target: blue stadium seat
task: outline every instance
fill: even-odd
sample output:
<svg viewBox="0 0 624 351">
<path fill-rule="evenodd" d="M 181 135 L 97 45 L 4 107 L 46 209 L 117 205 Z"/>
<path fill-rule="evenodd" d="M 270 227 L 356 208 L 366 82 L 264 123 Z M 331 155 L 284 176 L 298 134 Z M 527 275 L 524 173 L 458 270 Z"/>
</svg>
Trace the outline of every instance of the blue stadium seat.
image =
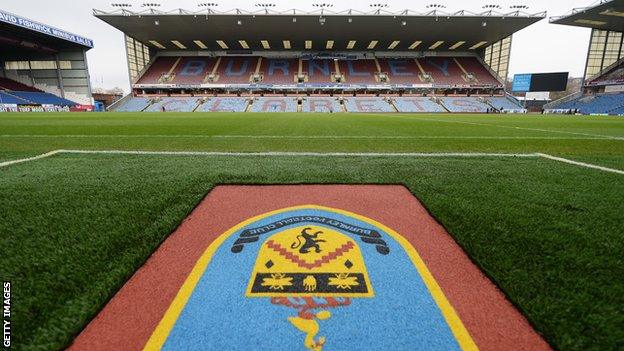
<svg viewBox="0 0 624 351">
<path fill-rule="evenodd" d="M 620 114 L 619 110 L 624 107 L 624 93 L 619 93 L 617 94 L 605 94 L 593 96 L 583 96 L 574 100 L 566 102 L 555 107 L 554 109 L 559 109 L 563 110 L 568 109 L 577 109 L 584 114 Z"/>
<path fill-rule="evenodd" d="M 487 99 L 493 107 L 499 110 L 518 110 L 523 109 L 523 107 L 510 99 L 506 97 L 491 97 Z"/>
<path fill-rule="evenodd" d="M 199 102 L 200 98 L 196 97 L 163 97 L 157 102 L 149 106 L 144 112 L 162 112 L 163 106 L 166 112 L 193 112 L 197 106 Z"/>
<path fill-rule="evenodd" d="M 196 112 L 245 112 L 248 105 L 248 98 L 240 97 L 213 97 L 203 104 L 196 109 Z"/>
<path fill-rule="evenodd" d="M 150 103 L 152 99 L 141 97 L 133 97 L 124 102 L 120 106 L 115 109 L 116 112 L 139 112 L 144 110 Z"/>
<path fill-rule="evenodd" d="M 76 103 L 71 101 L 54 95 L 49 93 L 41 92 L 16 92 L 12 91 L 11 94 L 35 104 L 42 105 L 47 104 L 51 105 L 64 106 L 72 106 L 77 105 Z"/>
<path fill-rule="evenodd" d="M 297 112 L 297 103 L 294 97 L 260 97 L 259 98 L 255 98 L 250 111 L 253 112 Z"/>
<path fill-rule="evenodd" d="M 427 97 L 400 97 L 395 99 L 395 105 L 399 112 L 433 112 L 431 113 L 440 112 L 446 112 L 446 110 L 440 105 Z"/>
<path fill-rule="evenodd" d="M 5 92 L 0 91 L 0 103 L 5 104 L 31 104 L 31 103 L 18 97 L 14 96 L 12 95 L 14 94 L 3 93 Z"/>
<path fill-rule="evenodd" d="M 440 99 L 445 107 L 451 112 L 458 113 L 485 113 L 490 107 L 486 104 L 482 102 L 476 97 L 441 97 Z"/>
<path fill-rule="evenodd" d="M 334 97 L 308 97 L 304 99 L 302 105 L 302 112 L 322 112 L 326 113 L 331 112 L 342 112 L 342 108 L 338 100 Z"/>
<path fill-rule="evenodd" d="M 396 112 L 392 106 L 386 101 L 382 98 L 378 97 L 350 97 L 346 99 L 345 104 L 348 112 Z"/>
</svg>

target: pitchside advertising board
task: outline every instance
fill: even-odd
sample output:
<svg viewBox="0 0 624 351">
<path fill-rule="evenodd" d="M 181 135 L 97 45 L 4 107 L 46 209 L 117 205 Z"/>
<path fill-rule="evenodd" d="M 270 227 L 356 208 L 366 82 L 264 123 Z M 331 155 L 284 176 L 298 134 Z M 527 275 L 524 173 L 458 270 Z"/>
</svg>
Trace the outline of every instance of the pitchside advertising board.
<svg viewBox="0 0 624 351">
<path fill-rule="evenodd" d="M 569 73 L 567 72 L 561 72 L 557 73 L 524 74 L 518 74 L 514 76 L 512 88 L 512 92 L 550 92 L 563 91 L 567 90 L 567 85 Z"/>
<path fill-rule="evenodd" d="M 17 26 L 35 31 L 82 45 L 92 48 L 94 43 L 89 39 L 49 26 L 6 12 L 0 10 L 0 22 L 8 23 Z"/>
</svg>

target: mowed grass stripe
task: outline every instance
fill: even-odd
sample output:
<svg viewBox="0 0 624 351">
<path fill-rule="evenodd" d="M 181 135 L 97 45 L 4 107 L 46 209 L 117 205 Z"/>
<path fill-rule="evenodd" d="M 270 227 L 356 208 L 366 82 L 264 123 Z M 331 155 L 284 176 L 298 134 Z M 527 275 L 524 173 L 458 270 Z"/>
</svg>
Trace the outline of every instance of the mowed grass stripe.
<svg viewBox="0 0 624 351">
<path fill-rule="evenodd" d="M 1 277 L 14 281 L 14 341 L 17 349 L 64 348 L 215 184 L 259 184 L 342 183 L 405 184 L 449 231 L 470 256 L 526 315 L 535 326 L 556 348 L 570 350 L 617 349 L 624 338 L 624 318 L 618 306 L 624 305 L 624 274 L 622 224 L 624 185 L 619 176 L 540 159 L 512 158 L 378 158 L 262 157 L 220 157 L 133 155 L 62 155 L 3 169 L 0 179 L 0 211 L 3 215 L 0 231 L 7 233 L 0 242 L 0 250 L 12 255 L 0 255 Z"/>
</svg>

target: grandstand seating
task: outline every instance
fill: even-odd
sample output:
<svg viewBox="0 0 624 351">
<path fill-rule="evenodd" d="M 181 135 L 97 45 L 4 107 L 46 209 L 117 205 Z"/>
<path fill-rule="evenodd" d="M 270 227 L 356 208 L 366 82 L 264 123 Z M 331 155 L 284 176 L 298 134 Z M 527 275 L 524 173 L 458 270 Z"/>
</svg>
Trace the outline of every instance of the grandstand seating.
<svg viewBox="0 0 624 351">
<path fill-rule="evenodd" d="M 366 59 L 364 60 L 343 60 L 339 62 L 340 73 L 344 76 L 346 84 L 373 84 L 377 83 L 375 79 L 375 73 L 378 71 L 374 60 L 370 59 Z"/>
<path fill-rule="evenodd" d="M 161 76 L 168 73 L 178 61 L 178 57 L 158 57 L 149 68 L 138 81 L 137 84 L 159 84 Z"/>
<path fill-rule="evenodd" d="M 213 97 L 201 105 L 196 109 L 196 112 L 245 112 L 247 108 L 248 104 L 248 98 L 240 97 Z"/>
<path fill-rule="evenodd" d="M 161 112 L 164 106 L 166 112 L 192 112 L 196 108 L 199 103 L 201 99 L 196 97 L 163 97 L 158 100 L 147 108 L 144 112 Z"/>
<path fill-rule="evenodd" d="M 489 85 L 500 86 L 501 84 L 476 58 L 472 57 L 460 57 L 456 59 L 459 63 L 465 70 L 468 73 L 474 74 L 477 81 L 470 84 L 485 85 Z"/>
<path fill-rule="evenodd" d="M 435 83 L 439 85 L 448 85 L 452 86 L 457 85 L 465 85 L 470 84 L 462 78 L 463 72 L 453 59 L 449 57 L 427 57 L 419 60 L 424 70 L 431 75 Z"/>
<path fill-rule="evenodd" d="M 519 110 L 524 108 L 521 106 L 516 102 L 507 97 L 491 97 L 487 98 L 487 100 L 490 104 L 492 106 L 498 110 Z"/>
<path fill-rule="evenodd" d="M 348 112 L 396 112 L 392 105 L 382 98 L 378 97 L 350 97 L 345 99 L 346 108 Z"/>
<path fill-rule="evenodd" d="M 441 97 L 440 100 L 445 107 L 451 112 L 460 113 L 484 113 L 491 107 L 482 102 L 476 97 Z"/>
<path fill-rule="evenodd" d="M 624 107 L 624 93 L 620 93 L 616 94 L 604 94 L 592 96 L 583 96 L 574 100 L 566 102 L 555 107 L 555 109 L 577 109 L 584 114 L 617 114 L 619 110 Z"/>
<path fill-rule="evenodd" d="M 253 112 L 297 112 L 297 105 L 296 98 L 292 97 L 259 97 L 253 99 L 250 111 Z"/>
<path fill-rule="evenodd" d="M 399 112 L 447 112 L 444 107 L 427 97 L 401 97 L 393 99 L 396 107 Z"/>
<path fill-rule="evenodd" d="M 416 62 L 414 59 L 378 59 L 382 73 L 386 73 L 388 76 L 390 84 L 423 84 L 419 77 L 420 71 Z"/>
<path fill-rule="evenodd" d="M 219 78 L 216 83 L 221 84 L 249 84 L 251 76 L 255 72 L 258 59 L 258 57 L 222 57 L 219 65 L 217 71 Z"/>
<path fill-rule="evenodd" d="M 142 111 L 151 103 L 151 99 L 143 97 L 132 97 L 127 100 L 122 102 L 119 106 L 115 108 L 115 111 L 120 112 L 138 112 Z"/>
<path fill-rule="evenodd" d="M 331 74 L 336 71 L 335 66 L 333 60 L 325 59 L 319 59 L 315 60 L 302 60 L 302 72 L 308 74 L 308 79 L 307 83 L 316 84 L 327 84 L 331 83 Z"/>
<path fill-rule="evenodd" d="M 298 59 L 271 59 L 263 58 L 262 61 L 259 73 L 263 75 L 262 84 L 294 84 L 296 75 L 298 72 Z"/>
<path fill-rule="evenodd" d="M 33 92 L 41 92 L 41 90 L 35 88 L 21 83 L 7 78 L 0 77 L 0 90 L 18 91 Z"/>
<path fill-rule="evenodd" d="M 172 73 L 173 77 L 171 84 L 186 85 L 184 84 L 193 85 L 202 84 L 207 74 L 210 73 L 215 64 L 215 60 L 207 57 L 186 57 L 182 58 Z"/>
<path fill-rule="evenodd" d="M 24 104 L 29 104 L 31 103 L 11 94 L 6 92 L 0 91 L 0 103 L 5 104 L 19 104 L 17 105 Z"/>
<path fill-rule="evenodd" d="M 308 97 L 303 99 L 302 106 L 302 112 L 343 112 L 342 108 L 337 98 L 331 97 Z"/>
<path fill-rule="evenodd" d="M 30 104 L 42 105 L 45 104 L 61 106 L 72 106 L 77 104 L 71 101 L 48 93 L 42 92 L 35 92 L 11 91 L 10 94 L 26 101 Z"/>
</svg>

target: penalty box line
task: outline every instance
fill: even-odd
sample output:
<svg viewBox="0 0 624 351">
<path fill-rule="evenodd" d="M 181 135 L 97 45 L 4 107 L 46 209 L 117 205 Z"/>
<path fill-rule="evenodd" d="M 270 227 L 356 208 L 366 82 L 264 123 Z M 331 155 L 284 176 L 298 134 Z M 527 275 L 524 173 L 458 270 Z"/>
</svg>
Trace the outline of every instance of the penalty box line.
<svg viewBox="0 0 624 351">
<path fill-rule="evenodd" d="M 542 153 L 350 153 L 332 152 L 328 153 L 314 152 L 213 152 L 191 151 L 151 151 L 129 150 L 68 150 L 60 149 L 36 156 L 28 158 L 2 162 L 0 164 L 0 168 L 22 163 L 39 160 L 60 154 L 97 154 L 120 155 L 141 155 L 184 156 L 219 156 L 242 157 L 248 156 L 271 157 L 392 157 L 451 158 L 455 157 L 462 158 L 478 158 L 501 157 L 510 158 L 514 157 L 523 158 L 541 158 L 585 168 L 623 175 L 624 171 L 592 164 L 577 161 Z"/>
</svg>

